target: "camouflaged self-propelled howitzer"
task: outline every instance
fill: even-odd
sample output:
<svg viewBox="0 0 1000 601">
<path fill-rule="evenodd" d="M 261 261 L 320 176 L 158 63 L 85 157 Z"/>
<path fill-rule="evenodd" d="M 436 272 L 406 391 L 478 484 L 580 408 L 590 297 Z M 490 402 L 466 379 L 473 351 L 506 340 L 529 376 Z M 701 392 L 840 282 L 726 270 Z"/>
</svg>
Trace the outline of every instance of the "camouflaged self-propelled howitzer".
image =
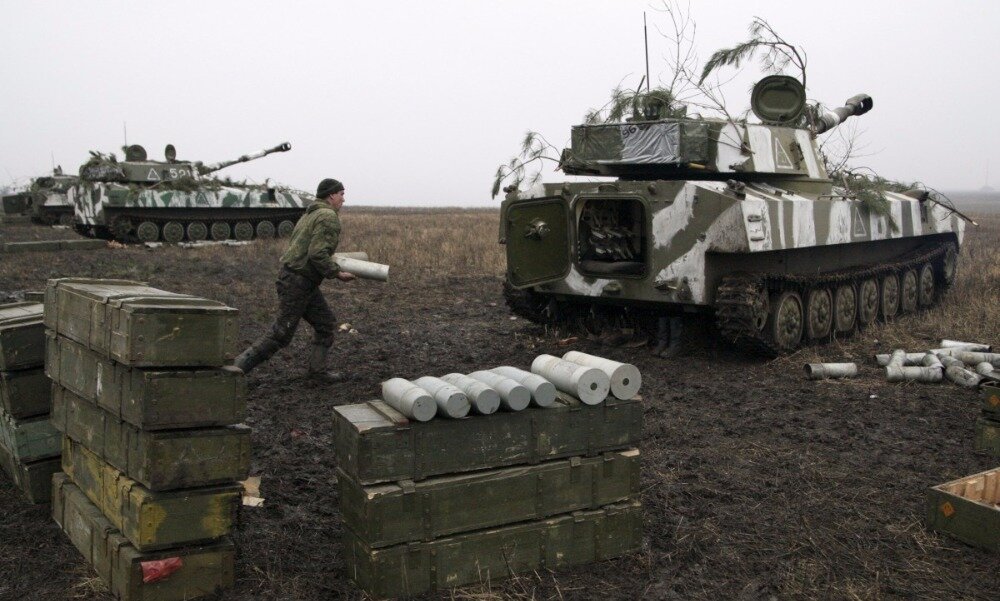
<svg viewBox="0 0 1000 601">
<path fill-rule="evenodd" d="M 139 240 L 145 242 L 161 240 L 174 244 L 185 239 L 196 241 L 207 239 L 223 240 L 233 237 L 240 240 L 288 235 L 312 199 L 310 195 L 284 188 L 225 181 L 206 176 L 231 165 L 256 159 L 272 153 L 291 150 L 288 142 L 260 152 L 213 164 L 177 160 L 173 145 L 166 146 L 165 161 L 148 160 L 145 149 L 137 145 L 127 147 L 124 161 L 117 161 L 114 156 L 92 152 L 92 158 L 80 168 L 80 184 L 70 191 L 70 201 L 74 207 L 75 226 L 82 234 L 98 237 L 111 237 L 122 241 Z"/>
<path fill-rule="evenodd" d="M 56 167 L 51 175 L 34 178 L 28 188 L 22 192 L 3 196 L 3 213 L 28 215 L 33 222 L 48 225 L 56 224 L 69 225 L 73 224 L 73 205 L 69 202 L 68 191 L 80 181 L 76 176 L 63 174 L 61 167 Z"/>
<path fill-rule="evenodd" d="M 572 129 L 571 147 L 563 152 L 560 168 L 569 175 L 617 176 L 617 181 L 536 185 L 526 192 L 509 187 L 502 208 L 500 237 L 507 254 L 506 298 L 515 313 L 538 322 L 573 321 L 649 325 L 651 317 L 694 311 L 714 311 L 720 333 L 727 340 L 770 353 L 787 352 L 807 342 L 847 335 L 863 325 L 933 304 L 941 290 L 953 284 L 965 223 L 925 190 L 883 193 L 888 209 L 877 212 L 829 179 L 815 137 L 851 116 L 864 114 L 873 106 L 870 96 L 857 95 L 835 111 L 804 120 L 805 92 L 797 79 L 773 75 L 756 84 L 751 105 L 762 124 L 709 119 L 645 117 L 622 123 L 577 126 Z"/>
</svg>

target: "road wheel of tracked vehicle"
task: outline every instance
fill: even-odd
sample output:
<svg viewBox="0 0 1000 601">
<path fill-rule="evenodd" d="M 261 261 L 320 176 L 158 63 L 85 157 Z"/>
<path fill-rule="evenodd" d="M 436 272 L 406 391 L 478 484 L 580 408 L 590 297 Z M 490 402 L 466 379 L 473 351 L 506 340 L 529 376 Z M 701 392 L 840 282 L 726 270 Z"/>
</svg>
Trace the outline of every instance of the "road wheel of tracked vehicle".
<svg viewBox="0 0 1000 601">
<path fill-rule="evenodd" d="M 829 290 L 824 288 L 818 288 L 809 291 L 806 304 L 806 335 L 808 339 L 813 340 L 822 339 L 828 337 L 831 331 L 833 320 L 833 305 L 832 296 Z"/>
<path fill-rule="evenodd" d="M 149 221 L 143 221 L 138 226 L 136 230 L 136 237 L 142 242 L 154 242 L 158 240 L 160 235 L 159 227 L 156 223 Z"/>
<path fill-rule="evenodd" d="M 127 241 L 132 235 L 134 226 L 132 222 L 129 218 L 122 216 L 113 217 L 109 228 L 113 238 L 120 241 Z"/>
<path fill-rule="evenodd" d="M 783 352 L 788 352 L 797 348 L 801 341 L 804 330 L 804 320 L 803 305 L 800 295 L 792 290 L 773 294 L 770 303 L 771 310 L 767 327 L 767 332 L 777 350 Z"/>
<path fill-rule="evenodd" d="M 277 230 L 277 234 L 279 238 L 285 238 L 290 237 L 294 228 L 294 223 L 289 220 L 284 220 L 278 223 Z"/>
<path fill-rule="evenodd" d="M 210 229 L 211 236 L 212 240 L 221 241 L 228 239 L 231 233 L 231 228 L 229 224 L 225 222 L 213 222 Z"/>
<path fill-rule="evenodd" d="M 187 225 L 186 230 L 188 240 L 193 241 L 201 241 L 206 239 L 208 235 L 208 228 L 203 222 L 199 222 L 192 222 Z"/>
<path fill-rule="evenodd" d="M 880 310 L 882 317 L 887 320 L 893 318 L 898 312 L 900 301 L 900 286 L 898 276 L 894 273 L 888 273 L 881 278 Z"/>
<path fill-rule="evenodd" d="M 181 223 L 174 221 L 164 224 L 162 231 L 162 235 L 165 242 L 172 244 L 176 244 L 182 241 L 185 233 L 185 229 Z"/>
<path fill-rule="evenodd" d="M 256 227 L 256 236 L 260 239 L 270 239 L 275 237 L 275 227 L 273 223 L 269 221 L 260 221 Z"/>
<path fill-rule="evenodd" d="M 865 326 L 874 322 L 878 315 L 879 311 L 879 287 L 877 281 L 872 278 L 862 280 L 858 288 L 858 321 L 860 326 Z"/>
<path fill-rule="evenodd" d="M 72 226 L 74 223 L 74 215 L 71 213 L 64 213 L 59 216 L 58 221 L 60 225 L 67 226 Z"/>
<path fill-rule="evenodd" d="M 254 232 L 253 225 L 248 222 L 242 221 L 236 223 L 233 229 L 234 237 L 238 240 L 244 241 L 252 239 Z"/>
<path fill-rule="evenodd" d="M 834 328 L 837 333 L 850 333 L 854 328 L 857 317 L 857 295 L 854 288 L 851 284 L 845 284 L 837 288 L 834 294 L 833 300 L 834 306 Z"/>
<path fill-rule="evenodd" d="M 957 271 L 958 251 L 954 244 L 948 243 L 946 250 L 938 261 L 937 271 L 938 271 L 937 283 L 943 290 L 953 285 L 956 277 Z"/>
<path fill-rule="evenodd" d="M 904 272 L 901 278 L 900 309 L 902 313 L 909 313 L 917 310 L 918 302 L 919 292 L 917 271 L 913 268 Z"/>
<path fill-rule="evenodd" d="M 918 301 L 920 306 L 926 307 L 932 305 L 935 299 L 936 285 L 933 267 L 930 263 L 926 263 L 920 268 Z"/>
</svg>

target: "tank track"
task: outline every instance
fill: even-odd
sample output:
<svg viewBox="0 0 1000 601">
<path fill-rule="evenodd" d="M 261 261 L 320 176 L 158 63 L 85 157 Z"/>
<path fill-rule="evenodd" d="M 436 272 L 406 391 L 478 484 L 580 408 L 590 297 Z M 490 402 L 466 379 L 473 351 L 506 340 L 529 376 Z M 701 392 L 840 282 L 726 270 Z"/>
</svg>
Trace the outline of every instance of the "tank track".
<svg viewBox="0 0 1000 601">
<path fill-rule="evenodd" d="M 941 275 L 940 263 L 952 242 L 941 242 L 929 247 L 925 246 L 892 262 L 812 275 L 789 275 L 744 273 L 724 276 L 716 292 L 716 325 L 722 339 L 752 353 L 775 357 L 787 352 L 768 339 L 765 330 L 758 329 L 759 309 L 756 302 L 762 290 L 768 293 L 791 291 L 797 292 L 804 298 L 809 289 L 851 284 L 856 287 L 864 279 L 881 277 L 890 273 L 901 273 L 929 262 L 934 266 L 935 278 L 937 284 L 935 302 L 940 298 L 940 293 L 950 285 Z M 850 336 L 864 325 L 855 321 L 854 329 L 838 335 Z M 806 342 L 804 336 L 800 347 Z"/>
<path fill-rule="evenodd" d="M 544 325 L 551 325 L 556 324 L 558 320 L 548 310 L 550 300 L 528 289 L 520 290 L 512 287 L 506 280 L 503 285 L 503 294 L 506 303 L 513 314 L 532 322 Z"/>
</svg>

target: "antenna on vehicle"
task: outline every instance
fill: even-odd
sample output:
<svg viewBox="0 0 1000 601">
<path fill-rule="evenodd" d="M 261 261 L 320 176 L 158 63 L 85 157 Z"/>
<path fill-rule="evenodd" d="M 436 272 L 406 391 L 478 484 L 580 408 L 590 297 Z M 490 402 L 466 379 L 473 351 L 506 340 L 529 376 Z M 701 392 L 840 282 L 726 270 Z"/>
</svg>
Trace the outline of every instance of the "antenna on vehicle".
<svg viewBox="0 0 1000 601">
<path fill-rule="evenodd" d="M 649 73 L 648 39 L 648 32 L 646 22 L 646 13 L 645 10 L 643 14 L 644 28 L 644 45 L 645 53 L 646 75 L 645 77 L 647 89 L 647 94 L 650 92 Z M 641 89 L 641 83 L 640 86 Z"/>
<path fill-rule="evenodd" d="M 128 146 L 127 137 L 127 124 L 124 120 L 123 123 L 123 134 L 124 146 L 126 147 Z"/>
<path fill-rule="evenodd" d="M 54 153 L 51 149 L 50 152 L 50 156 L 53 172 L 55 168 Z"/>
</svg>

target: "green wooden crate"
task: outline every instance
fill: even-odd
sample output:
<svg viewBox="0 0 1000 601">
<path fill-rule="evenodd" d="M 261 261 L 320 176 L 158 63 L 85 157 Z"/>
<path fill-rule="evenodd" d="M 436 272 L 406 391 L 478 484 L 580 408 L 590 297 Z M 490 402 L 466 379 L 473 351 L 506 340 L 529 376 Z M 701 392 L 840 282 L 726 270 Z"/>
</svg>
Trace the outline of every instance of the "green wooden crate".
<svg viewBox="0 0 1000 601">
<path fill-rule="evenodd" d="M 73 440 L 85 446 L 98 456 L 153 491 L 162 491 L 241 481 L 248 476 L 250 460 L 250 429 L 243 425 L 198 429 L 148 431 L 140 430 L 60 387 L 54 385 L 52 422 L 57 429 Z"/>
<path fill-rule="evenodd" d="M 218 366 L 229 364 L 236 355 L 238 339 L 237 310 L 215 301 L 162 291 L 137 282 L 110 280 L 50 279 L 46 292 L 46 326 L 57 333 L 82 343 L 95 352 L 126 365 L 141 367 Z"/>
<path fill-rule="evenodd" d="M 242 371 L 234 367 L 183 369 L 131 368 L 94 353 L 81 344 L 50 331 L 46 331 L 46 374 L 53 380 L 82 398 L 97 404 L 105 410 L 140 429 L 155 430 L 231 425 L 241 422 L 246 412 L 246 379 Z"/>
<path fill-rule="evenodd" d="M 928 491 L 926 503 L 926 516 L 927 524 L 930 529 L 951 535 L 968 544 L 996 552 L 1000 552 L 1000 467 L 933 487 Z"/>
<path fill-rule="evenodd" d="M 344 556 L 348 575 L 367 593 L 376 598 L 421 594 L 426 592 L 479 583 L 487 583 L 522 573 L 576 566 L 621 556 L 637 551 L 642 543 L 641 507 L 637 501 L 594 510 L 563 515 L 543 520 L 469 533 L 428 542 L 413 543 L 372 550 L 349 529 L 345 529 Z"/>
<path fill-rule="evenodd" d="M 596 405 L 587 405 L 560 393 L 555 403 L 547 408 L 534 407 L 518 412 L 499 412 L 486 416 L 477 415 L 462 419 L 436 419 L 422 423 L 412 422 L 381 401 L 334 407 L 334 442 L 340 468 L 358 482 L 365 485 L 404 480 L 420 480 L 431 476 L 523 464 L 532 464 L 564 457 L 594 454 L 636 446 L 641 436 L 642 408 L 639 399 L 612 400 Z"/>
<path fill-rule="evenodd" d="M 242 487 L 238 484 L 232 484 L 164 492 L 153 492 L 131 479 L 77 443 L 65 437 L 62 458 L 62 469 L 111 522 L 136 548 L 143 552 L 215 540 L 228 535 L 236 522 Z"/>
<path fill-rule="evenodd" d="M 42 307 L 41 303 L 25 302 L 0 305 L 0 369 L 5 371 L 31 368 L 41 366 L 44 362 L 44 327 L 42 323 Z"/>
<path fill-rule="evenodd" d="M 984 416 L 995 421 L 1000 421 L 1000 385 L 992 384 L 982 386 L 981 391 L 983 412 Z"/>
<path fill-rule="evenodd" d="M 51 407 L 50 390 L 51 384 L 42 367 L 13 371 L 0 371 L 0 410 L 15 418 L 24 418 L 47 414 Z"/>
<path fill-rule="evenodd" d="M 982 416 L 976 421 L 974 449 L 978 451 L 984 451 L 995 457 L 1000 457 L 1000 421 L 995 421 Z"/>
<path fill-rule="evenodd" d="M 187 547 L 144 553 L 137 550 L 105 517 L 101 512 L 65 474 L 59 473 L 53 477 L 53 517 L 88 562 L 105 582 L 114 596 L 121 601 L 188 601 L 218 594 L 234 585 L 234 547 L 228 539 L 209 545 Z M 165 563 L 177 566 L 175 571 L 167 571 L 162 579 L 154 580 L 154 568 Z"/>
<path fill-rule="evenodd" d="M 15 419 L 3 412 L 0 412 L 0 443 L 15 460 L 20 463 L 28 463 L 60 455 L 60 444 L 61 436 L 52 423 L 47 415 L 23 419 Z"/>
<path fill-rule="evenodd" d="M 442 536 L 533 520 L 578 510 L 591 509 L 626 500 L 639 494 L 639 451 L 633 450 L 606 453 L 602 456 L 562 459 L 531 466 L 522 466 L 428 479 L 417 483 L 409 482 L 362 486 L 338 469 L 341 509 L 344 521 L 369 547 L 376 548 L 407 542 L 428 541 Z"/>
<path fill-rule="evenodd" d="M 15 486 L 20 489 L 30 503 L 37 504 L 46 504 L 51 502 L 52 496 L 51 487 L 52 475 L 61 470 L 60 457 L 55 457 L 25 464 L 15 461 L 5 448 L 0 445 L 0 469 L 8 474 Z"/>
</svg>

